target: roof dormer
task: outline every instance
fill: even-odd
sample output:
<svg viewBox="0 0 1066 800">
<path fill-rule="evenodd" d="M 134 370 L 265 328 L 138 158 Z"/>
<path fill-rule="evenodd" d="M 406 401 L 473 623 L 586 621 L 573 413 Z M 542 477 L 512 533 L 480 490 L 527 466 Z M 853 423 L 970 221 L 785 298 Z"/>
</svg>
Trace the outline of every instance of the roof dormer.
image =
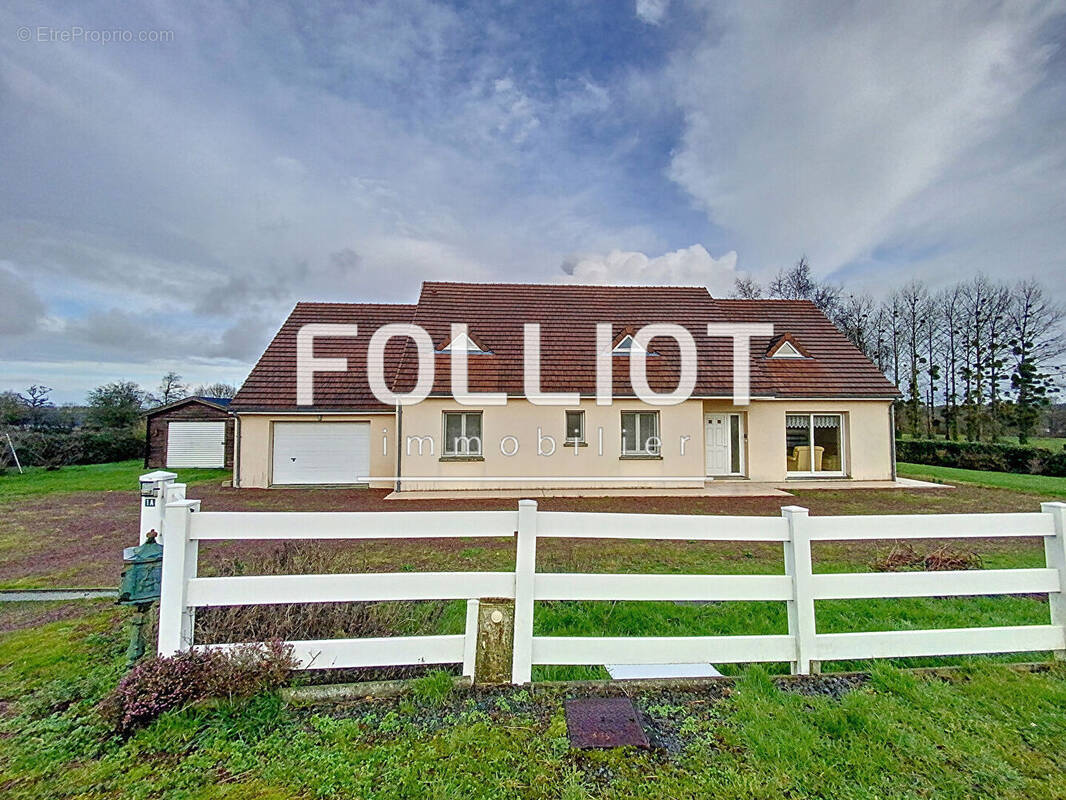
<svg viewBox="0 0 1066 800">
<path fill-rule="evenodd" d="M 805 359 L 811 357 L 790 332 L 786 332 L 772 340 L 766 354 L 766 358 L 781 359 Z"/>
<path fill-rule="evenodd" d="M 459 350 L 464 351 L 469 355 L 473 355 L 492 354 L 492 351 L 481 344 L 472 336 L 466 333 L 461 333 L 448 342 L 443 343 L 437 350 L 438 353 L 450 353 L 454 350 Z"/>
</svg>

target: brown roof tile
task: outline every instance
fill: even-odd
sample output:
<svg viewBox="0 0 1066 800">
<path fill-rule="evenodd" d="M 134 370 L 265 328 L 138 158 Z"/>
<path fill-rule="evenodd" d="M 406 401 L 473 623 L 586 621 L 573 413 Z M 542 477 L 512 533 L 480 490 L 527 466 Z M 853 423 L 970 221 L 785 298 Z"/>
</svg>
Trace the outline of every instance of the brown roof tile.
<svg viewBox="0 0 1066 800">
<path fill-rule="evenodd" d="M 361 334 L 355 339 L 317 340 L 316 356 L 345 355 L 349 360 L 349 373 L 319 373 L 315 379 L 316 407 L 385 409 L 369 392 L 365 375 L 366 347 L 374 328 L 389 322 L 410 321 L 425 329 L 434 343 L 449 341 L 451 322 L 466 322 L 471 336 L 491 354 L 468 356 L 470 391 L 523 395 L 523 322 L 541 323 L 542 391 L 576 391 L 588 396 L 595 393 L 595 325 L 611 321 L 615 340 L 624 331 L 657 322 L 680 324 L 692 333 L 698 350 L 698 377 L 695 396 L 730 396 L 732 392 L 732 343 L 728 338 L 706 336 L 707 322 L 772 322 L 775 336 L 752 339 L 751 388 L 752 397 L 895 397 L 898 390 L 809 301 L 715 300 L 701 287 L 599 286 L 425 282 L 416 306 L 302 303 L 297 306 L 234 400 L 234 409 L 295 407 L 295 336 L 299 325 L 309 322 L 357 322 Z M 652 389 L 665 392 L 676 387 L 679 370 L 678 348 L 671 339 L 655 339 L 646 372 Z M 405 392 L 415 385 L 417 352 L 413 342 L 393 338 L 386 354 L 386 370 L 396 364 L 395 389 Z M 787 333 L 810 359 L 774 359 L 765 357 L 772 341 Z M 614 357 L 614 396 L 633 396 L 626 357 Z M 436 354 L 434 394 L 450 394 L 450 355 Z"/>
</svg>

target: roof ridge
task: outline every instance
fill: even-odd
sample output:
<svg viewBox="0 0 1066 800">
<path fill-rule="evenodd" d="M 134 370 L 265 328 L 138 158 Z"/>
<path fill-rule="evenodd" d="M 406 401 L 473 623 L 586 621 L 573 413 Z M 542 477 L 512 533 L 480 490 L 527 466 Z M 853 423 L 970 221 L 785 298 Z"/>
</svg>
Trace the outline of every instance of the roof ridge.
<svg viewBox="0 0 1066 800">
<path fill-rule="evenodd" d="M 710 297 L 710 293 L 706 286 L 696 285 L 682 285 L 625 283 L 621 284 L 588 284 L 537 282 L 466 281 L 423 281 L 423 288 L 430 286 L 470 286 L 474 287 L 557 288 L 612 289 L 654 289 L 693 290 L 706 292 Z"/>
</svg>

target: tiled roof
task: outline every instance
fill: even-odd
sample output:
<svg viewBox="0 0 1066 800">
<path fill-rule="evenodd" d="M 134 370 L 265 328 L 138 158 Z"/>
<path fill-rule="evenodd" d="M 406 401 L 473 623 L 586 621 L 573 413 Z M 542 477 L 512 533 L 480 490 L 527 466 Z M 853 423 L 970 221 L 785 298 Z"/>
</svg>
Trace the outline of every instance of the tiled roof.
<svg viewBox="0 0 1066 800">
<path fill-rule="evenodd" d="M 374 328 L 387 322 L 410 321 L 425 329 L 434 343 L 450 341 L 450 323 L 467 323 L 471 336 L 491 353 L 468 355 L 470 391 L 523 395 L 523 323 L 538 322 L 541 326 L 541 389 L 594 395 L 596 364 L 595 327 L 598 322 L 612 322 L 614 340 L 625 331 L 658 322 L 680 324 L 692 333 L 698 351 L 698 377 L 694 396 L 727 397 L 732 395 L 732 340 L 706 336 L 707 323 L 752 322 L 773 323 L 775 335 L 751 340 L 751 393 L 753 397 L 815 398 L 894 397 L 899 392 L 809 301 L 752 300 L 716 300 L 703 287 L 599 286 L 426 282 L 416 306 L 298 304 L 234 401 L 234 408 L 295 406 L 295 331 L 305 322 L 355 322 L 361 326 L 358 339 L 318 340 L 315 356 L 346 355 L 350 372 L 315 375 L 316 406 L 326 408 L 384 408 L 370 395 L 365 376 L 365 347 Z M 648 381 L 655 391 L 668 392 L 678 384 L 679 349 L 672 339 L 659 338 L 652 341 L 647 362 Z M 397 364 L 395 389 L 409 391 L 416 380 L 417 352 L 413 342 L 393 338 L 385 362 Z M 765 357 L 772 340 L 787 332 L 810 359 L 774 359 Z M 612 356 L 614 396 L 633 396 L 627 356 Z M 434 394 L 450 395 L 450 355 L 436 354 Z"/>
<path fill-rule="evenodd" d="M 296 341 L 299 328 L 309 323 L 354 324 L 358 325 L 358 337 L 315 337 L 314 355 L 321 358 L 343 357 L 348 360 L 348 372 L 317 372 L 314 376 L 315 407 L 332 410 L 393 410 L 377 400 L 370 390 L 366 370 L 366 357 L 369 340 L 377 328 L 390 323 L 410 322 L 415 310 L 414 305 L 326 303 L 298 303 L 272 341 L 232 401 L 231 407 L 238 411 L 296 409 Z M 387 377 L 394 374 L 404 347 L 404 339 L 393 338 L 385 350 L 385 373 Z"/>
</svg>

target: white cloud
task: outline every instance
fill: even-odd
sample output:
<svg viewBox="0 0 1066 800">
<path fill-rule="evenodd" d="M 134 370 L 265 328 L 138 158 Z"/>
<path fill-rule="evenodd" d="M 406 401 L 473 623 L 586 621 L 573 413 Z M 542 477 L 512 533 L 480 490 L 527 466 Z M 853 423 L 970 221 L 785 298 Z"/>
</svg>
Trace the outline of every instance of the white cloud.
<svg viewBox="0 0 1066 800">
<path fill-rule="evenodd" d="M 0 335 L 16 335 L 29 333 L 37 328 L 45 313 L 45 306 L 31 285 L 0 261 Z"/>
<path fill-rule="evenodd" d="M 1053 220 L 1032 218 L 1013 230 L 998 223 L 998 211 L 1020 204 L 1034 210 L 1024 195 L 1000 179 L 1004 164 L 989 165 L 980 148 L 996 140 L 998 157 L 1014 163 L 1032 157 L 1025 144 L 1040 139 L 1040 158 L 1056 151 L 1053 168 L 1062 177 L 1066 145 L 1043 136 L 1044 128 L 1062 130 L 1062 104 L 1034 107 L 1052 50 L 1044 42 L 1053 5 L 1031 1 L 1006 4 L 932 2 L 909 5 L 905 12 L 896 3 L 868 2 L 834 6 L 831 14 L 819 3 L 768 3 L 743 1 L 716 7 L 708 25 L 713 31 L 690 52 L 676 53 L 669 75 L 685 118 L 682 141 L 672 160 L 670 175 L 705 208 L 710 219 L 731 233 L 747 264 L 774 269 L 806 252 L 815 268 L 830 271 L 848 263 L 876 257 L 877 249 L 897 243 L 913 250 L 1009 237 L 1023 249 L 1051 224 L 1059 230 L 1054 238 L 1066 247 L 1061 203 Z M 944 226 L 944 211 L 959 224 Z"/>
<path fill-rule="evenodd" d="M 656 25 L 660 24 L 665 15 L 669 5 L 669 0 L 636 0 L 636 13 L 639 18 L 646 23 Z"/>
<path fill-rule="evenodd" d="M 715 260 L 701 244 L 694 245 L 652 258 L 641 252 L 615 250 L 604 254 L 588 254 L 571 257 L 561 266 L 567 277 L 565 282 L 581 284 L 678 285 L 691 285 L 706 286 L 712 295 L 725 296 L 732 288 L 736 273 L 737 253 L 731 251 Z"/>
</svg>

